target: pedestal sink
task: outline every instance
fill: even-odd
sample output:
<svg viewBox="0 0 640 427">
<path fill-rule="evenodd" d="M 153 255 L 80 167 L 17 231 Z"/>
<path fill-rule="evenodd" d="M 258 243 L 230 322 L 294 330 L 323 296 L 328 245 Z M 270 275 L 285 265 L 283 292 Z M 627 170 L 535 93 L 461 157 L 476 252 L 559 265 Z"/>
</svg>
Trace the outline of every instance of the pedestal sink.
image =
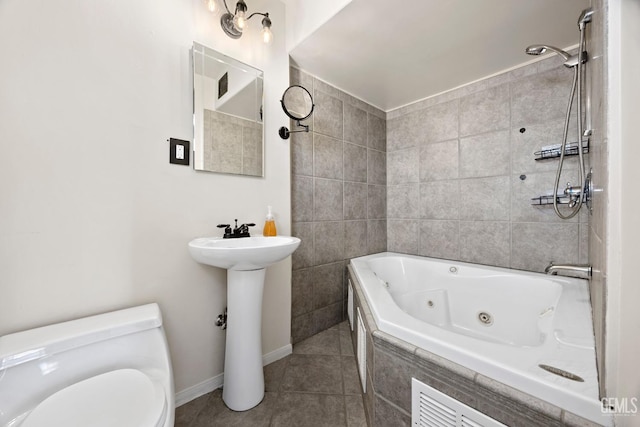
<svg viewBox="0 0 640 427">
<path fill-rule="evenodd" d="M 216 267 L 227 269 L 227 331 L 225 357 L 223 399 L 226 405 L 234 411 L 243 411 L 253 408 L 261 402 L 264 396 L 264 378 L 262 360 L 261 323 L 265 267 L 282 260 L 294 252 L 301 242 L 297 237 L 280 236 L 270 237 L 257 236 L 255 237 L 227 239 L 216 237 L 194 239 L 188 244 L 190 253 L 197 262 Z"/>
</svg>

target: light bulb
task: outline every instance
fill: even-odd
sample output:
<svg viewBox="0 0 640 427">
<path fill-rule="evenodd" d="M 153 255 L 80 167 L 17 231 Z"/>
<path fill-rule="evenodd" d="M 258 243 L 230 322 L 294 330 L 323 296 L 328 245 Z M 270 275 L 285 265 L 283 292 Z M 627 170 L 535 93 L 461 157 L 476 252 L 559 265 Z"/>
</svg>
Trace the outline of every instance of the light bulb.
<svg viewBox="0 0 640 427">
<path fill-rule="evenodd" d="M 268 12 L 263 19 L 262 22 L 263 28 L 261 32 L 261 36 L 264 43 L 267 44 L 271 44 L 273 40 L 273 34 L 270 29 L 270 28 L 272 24 L 268 14 Z"/>
<path fill-rule="evenodd" d="M 246 26 L 246 22 L 245 13 L 244 11 L 237 11 L 236 14 L 233 19 L 234 25 L 239 31 L 243 31 L 244 30 Z"/>
<path fill-rule="evenodd" d="M 271 28 L 266 27 L 265 26 L 261 32 L 262 39 L 265 44 L 271 44 L 273 41 L 273 35 L 270 29 Z"/>
<path fill-rule="evenodd" d="M 206 0 L 208 9 L 211 13 L 215 13 L 217 9 L 216 1 L 214 0 Z"/>
</svg>

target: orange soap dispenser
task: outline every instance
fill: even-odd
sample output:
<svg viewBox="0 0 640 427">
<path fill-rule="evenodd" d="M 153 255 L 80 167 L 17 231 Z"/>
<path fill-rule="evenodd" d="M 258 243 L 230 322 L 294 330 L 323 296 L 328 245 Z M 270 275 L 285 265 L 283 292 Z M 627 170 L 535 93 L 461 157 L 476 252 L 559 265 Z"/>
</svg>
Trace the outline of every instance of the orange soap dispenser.
<svg viewBox="0 0 640 427">
<path fill-rule="evenodd" d="M 263 232 L 263 236 L 275 236 L 277 235 L 275 222 L 274 217 L 272 213 L 272 206 L 268 206 L 268 211 L 265 222 Z"/>
</svg>

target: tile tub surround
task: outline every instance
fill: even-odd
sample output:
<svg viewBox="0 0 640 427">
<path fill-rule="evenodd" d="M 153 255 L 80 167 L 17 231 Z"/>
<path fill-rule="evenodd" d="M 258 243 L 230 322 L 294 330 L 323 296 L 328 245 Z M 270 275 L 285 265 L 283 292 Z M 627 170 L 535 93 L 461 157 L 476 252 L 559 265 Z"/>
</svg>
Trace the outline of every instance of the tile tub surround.
<svg viewBox="0 0 640 427">
<path fill-rule="evenodd" d="M 387 113 L 387 246 L 390 251 L 541 272 L 549 262 L 586 263 L 588 259 L 589 218 L 585 208 L 577 217 L 567 221 L 559 219 L 550 206 L 531 206 L 530 198 L 552 192 L 558 160 L 534 161 L 534 153 L 543 147 L 561 142 L 565 114 L 573 75 L 555 56 L 547 59 L 429 98 Z M 561 183 L 577 180 L 577 159 L 567 158 Z M 569 141 L 576 141 L 574 125 L 570 127 Z"/>
<path fill-rule="evenodd" d="M 350 280 L 354 288 L 354 313 L 359 307 L 367 330 L 367 384 L 364 399 L 365 412 L 370 426 L 411 426 L 411 378 L 415 378 L 477 410 L 507 425 L 530 426 L 573 426 L 594 427 L 599 425 L 564 410 L 560 407 L 541 400 L 478 373 L 378 330 L 358 281 L 348 266 Z M 357 347 L 357 335 L 354 330 L 351 335 L 355 347 Z"/>
<path fill-rule="evenodd" d="M 292 258 L 292 342 L 296 343 L 344 320 L 346 311 L 345 268 L 348 259 L 386 250 L 387 217 L 386 168 L 386 118 L 385 113 L 293 67 L 289 70 L 291 84 L 301 84 L 313 94 L 315 107 L 312 117 L 302 123 L 310 126 L 311 132 L 293 133 L 290 138 L 292 165 L 292 235 L 302 238 L 302 243 Z"/>
<path fill-rule="evenodd" d="M 176 427 L 220 426 L 225 427 L 267 426 L 278 427 L 318 426 L 335 427 L 367 427 L 361 392 L 348 324 L 344 322 L 336 326 L 311 337 L 295 345 L 292 354 L 265 367 L 265 398 L 259 405 L 249 411 L 237 412 L 229 410 L 223 403 L 220 388 L 177 408 L 176 413 Z"/>
</svg>

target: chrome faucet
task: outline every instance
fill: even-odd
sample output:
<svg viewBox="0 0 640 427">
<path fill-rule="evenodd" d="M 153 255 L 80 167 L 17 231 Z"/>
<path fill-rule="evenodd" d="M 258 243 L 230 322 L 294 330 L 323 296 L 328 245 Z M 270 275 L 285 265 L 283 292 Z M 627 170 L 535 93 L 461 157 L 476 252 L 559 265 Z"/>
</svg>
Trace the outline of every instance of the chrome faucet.
<svg viewBox="0 0 640 427">
<path fill-rule="evenodd" d="M 592 266 L 588 264 L 554 264 L 553 261 L 545 268 L 545 274 L 556 275 L 560 272 L 575 273 L 580 273 L 589 277 L 589 279 L 592 275 Z M 576 276 L 580 278 L 585 278 L 582 276 Z M 574 276 L 571 274 L 566 274 L 569 276 Z"/>
</svg>

